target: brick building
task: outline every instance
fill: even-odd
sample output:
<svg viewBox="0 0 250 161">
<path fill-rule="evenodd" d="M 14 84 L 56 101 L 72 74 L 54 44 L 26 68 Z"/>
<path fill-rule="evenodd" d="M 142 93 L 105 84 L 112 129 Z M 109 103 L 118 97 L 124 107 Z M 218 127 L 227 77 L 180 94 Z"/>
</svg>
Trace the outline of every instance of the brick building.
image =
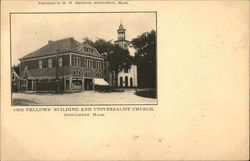
<svg viewBox="0 0 250 161">
<path fill-rule="evenodd" d="M 104 59 L 96 49 L 87 44 L 80 43 L 72 38 L 61 39 L 63 40 L 53 41 L 49 41 L 46 45 L 35 51 L 19 59 L 20 61 L 20 68 L 21 90 L 26 91 L 52 91 L 69 92 L 87 90 L 93 90 L 95 87 L 95 85 L 109 85 L 103 80 L 104 70 Z"/>
</svg>

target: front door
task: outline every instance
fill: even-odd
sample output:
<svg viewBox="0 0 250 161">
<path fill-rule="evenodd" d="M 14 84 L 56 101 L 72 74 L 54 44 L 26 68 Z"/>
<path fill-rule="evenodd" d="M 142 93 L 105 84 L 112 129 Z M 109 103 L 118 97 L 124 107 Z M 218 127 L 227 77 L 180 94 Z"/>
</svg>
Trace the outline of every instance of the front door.
<svg viewBox="0 0 250 161">
<path fill-rule="evenodd" d="M 36 91 L 36 80 L 31 81 L 33 82 L 33 91 Z"/>
<path fill-rule="evenodd" d="M 93 83 L 92 79 L 84 79 L 84 89 L 87 90 L 93 90 Z"/>
<path fill-rule="evenodd" d="M 28 91 L 31 91 L 32 89 L 32 80 L 28 80 Z"/>
<path fill-rule="evenodd" d="M 69 80 L 70 79 L 66 79 L 66 90 L 69 90 L 69 84 L 70 86 Z"/>
<path fill-rule="evenodd" d="M 125 80 L 125 87 L 128 87 L 128 77 L 126 75 Z"/>
</svg>

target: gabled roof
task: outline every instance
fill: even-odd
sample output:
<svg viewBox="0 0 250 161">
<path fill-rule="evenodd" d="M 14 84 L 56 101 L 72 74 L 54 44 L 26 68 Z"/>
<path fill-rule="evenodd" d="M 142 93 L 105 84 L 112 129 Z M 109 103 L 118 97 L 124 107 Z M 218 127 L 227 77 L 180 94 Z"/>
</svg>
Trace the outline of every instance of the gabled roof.
<svg viewBox="0 0 250 161">
<path fill-rule="evenodd" d="M 101 57 L 101 56 L 98 51 L 94 48 L 87 44 L 83 44 L 77 41 L 72 38 L 67 38 L 63 39 L 55 41 L 50 41 L 44 46 L 27 55 L 23 56 L 25 57 L 20 58 L 20 60 L 24 60 L 27 59 L 40 57 L 53 55 L 63 53 L 69 52 L 81 54 L 86 55 L 90 55 L 96 57 Z M 84 47 L 90 48 L 94 50 L 94 52 L 92 53 L 88 53 L 83 51 Z"/>
<path fill-rule="evenodd" d="M 13 72 L 15 76 L 19 78 L 19 76 L 15 70 L 13 68 L 12 70 L 12 74 Z"/>
</svg>

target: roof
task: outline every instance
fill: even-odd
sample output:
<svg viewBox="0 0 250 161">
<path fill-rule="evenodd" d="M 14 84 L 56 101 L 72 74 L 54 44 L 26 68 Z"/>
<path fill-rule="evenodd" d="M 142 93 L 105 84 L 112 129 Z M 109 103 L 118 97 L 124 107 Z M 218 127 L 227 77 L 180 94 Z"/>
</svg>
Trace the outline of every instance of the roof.
<svg viewBox="0 0 250 161">
<path fill-rule="evenodd" d="M 120 23 L 119 29 L 124 29 L 123 25 L 121 24 Z"/>
<path fill-rule="evenodd" d="M 119 26 L 119 29 L 116 31 L 121 32 L 125 32 L 125 29 L 121 23 Z"/>
<path fill-rule="evenodd" d="M 22 60 L 34 58 L 40 57 L 53 55 L 62 53 L 71 52 L 80 54 L 93 56 L 96 57 L 101 57 L 101 56 L 97 50 L 91 46 L 90 45 L 81 43 L 77 41 L 72 38 L 67 38 L 63 39 L 55 41 L 48 41 L 48 44 L 28 54 L 21 58 L 19 59 Z M 93 53 L 90 53 L 84 52 L 84 47 L 90 48 L 93 49 Z"/>
<path fill-rule="evenodd" d="M 13 72 L 15 76 L 19 78 L 19 76 L 15 70 L 13 68 L 12 70 L 12 74 Z"/>
</svg>

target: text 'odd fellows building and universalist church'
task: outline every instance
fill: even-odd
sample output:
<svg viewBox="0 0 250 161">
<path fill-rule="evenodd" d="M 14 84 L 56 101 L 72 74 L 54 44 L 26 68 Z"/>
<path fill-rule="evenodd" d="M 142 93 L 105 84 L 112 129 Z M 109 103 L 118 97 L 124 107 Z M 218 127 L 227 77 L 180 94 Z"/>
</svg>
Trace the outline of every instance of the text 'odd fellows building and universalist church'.
<svg viewBox="0 0 250 161">
<path fill-rule="evenodd" d="M 98 52 L 97 49 L 87 44 L 78 42 L 72 38 L 61 39 L 63 40 L 52 41 L 48 41 L 48 44 L 33 52 L 19 59 L 20 61 L 20 85 L 19 90 L 26 91 L 53 91 L 70 92 L 86 90 L 94 90 L 97 85 L 112 86 L 113 79 L 110 75 L 109 62 L 105 61 L 105 56 Z M 119 87 L 137 87 L 137 66 L 132 64 L 129 69 L 120 71 L 117 78 Z M 128 49 L 131 56 L 134 56 L 134 52 L 132 51 L 128 41 L 126 39 L 125 34 L 125 30 L 122 23 L 117 30 L 118 38 L 115 43 L 124 49 Z"/>
</svg>

